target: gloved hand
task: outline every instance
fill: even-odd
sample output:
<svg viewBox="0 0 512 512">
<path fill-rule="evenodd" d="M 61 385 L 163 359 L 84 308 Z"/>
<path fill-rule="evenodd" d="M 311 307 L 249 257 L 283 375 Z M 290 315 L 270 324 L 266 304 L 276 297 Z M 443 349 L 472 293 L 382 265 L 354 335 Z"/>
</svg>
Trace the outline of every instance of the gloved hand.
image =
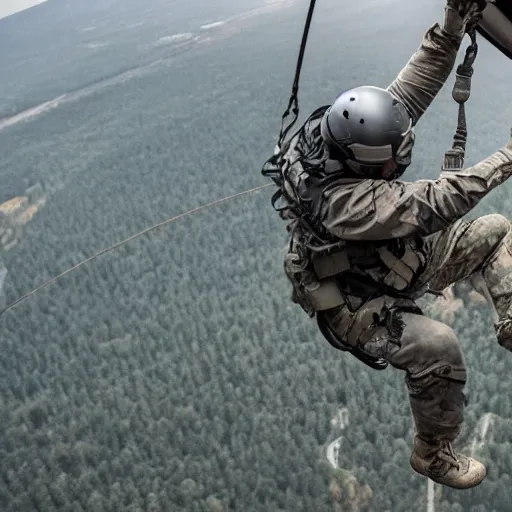
<svg viewBox="0 0 512 512">
<path fill-rule="evenodd" d="M 445 10 L 445 17 L 443 29 L 447 33 L 452 36 L 462 39 L 467 31 L 472 28 L 478 23 L 487 4 L 487 0 L 447 0 L 447 4 Z"/>
</svg>

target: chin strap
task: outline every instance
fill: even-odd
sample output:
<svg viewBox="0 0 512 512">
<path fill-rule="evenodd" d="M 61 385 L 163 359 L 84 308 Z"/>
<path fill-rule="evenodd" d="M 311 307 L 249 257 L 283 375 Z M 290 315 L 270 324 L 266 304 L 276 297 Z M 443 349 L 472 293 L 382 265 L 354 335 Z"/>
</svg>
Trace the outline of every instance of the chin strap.
<svg viewBox="0 0 512 512">
<path fill-rule="evenodd" d="M 471 44 L 466 50 L 464 61 L 457 67 L 455 82 L 452 93 L 452 97 L 459 105 L 457 128 L 453 140 L 452 148 L 445 152 L 444 158 L 443 171 L 457 171 L 463 169 L 464 165 L 465 153 L 467 137 L 467 127 L 465 111 L 465 103 L 469 99 L 471 90 L 471 79 L 474 71 L 473 65 L 477 55 L 478 49 L 476 38 L 476 30 L 474 28 L 467 32 L 471 39 Z"/>
</svg>

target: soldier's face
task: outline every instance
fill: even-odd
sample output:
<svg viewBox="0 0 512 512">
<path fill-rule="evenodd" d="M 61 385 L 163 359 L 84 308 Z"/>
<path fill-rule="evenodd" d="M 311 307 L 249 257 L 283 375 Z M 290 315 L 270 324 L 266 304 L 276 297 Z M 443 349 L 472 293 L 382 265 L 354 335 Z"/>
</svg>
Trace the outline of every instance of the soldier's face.
<svg viewBox="0 0 512 512">
<path fill-rule="evenodd" d="M 388 180 L 392 178 L 393 174 L 397 168 L 397 164 L 393 158 L 389 159 L 384 165 L 382 172 L 382 176 L 384 180 Z"/>
</svg>

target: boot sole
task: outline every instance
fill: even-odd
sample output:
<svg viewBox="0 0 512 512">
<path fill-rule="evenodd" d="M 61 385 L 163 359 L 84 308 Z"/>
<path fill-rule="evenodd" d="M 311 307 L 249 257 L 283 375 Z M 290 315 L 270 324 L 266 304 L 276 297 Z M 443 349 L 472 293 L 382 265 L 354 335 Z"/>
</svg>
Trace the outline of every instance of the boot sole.
<svg viewBox="0 0 512 512">
<path fill-rule="evenodd" d="M 467 482 L 463 484 L 458 484 L 452 481 L 448 482 L 440 478 L 434 476 L 430 476 L 428 473 L 424 472 L 420 466 L 415 466 L 414 462 L 415 458 L 411 457 L 410 462 L 412 469 L 417 473 L 423 476 L 427 477 L 433 481 L 442 485 L 461 490 L 468 489 L 475 487 L 481 484 L 486 477 L 486 470 L 484 466 L 484 472 L 482 476 L 471 481 Z"/>
</svg>

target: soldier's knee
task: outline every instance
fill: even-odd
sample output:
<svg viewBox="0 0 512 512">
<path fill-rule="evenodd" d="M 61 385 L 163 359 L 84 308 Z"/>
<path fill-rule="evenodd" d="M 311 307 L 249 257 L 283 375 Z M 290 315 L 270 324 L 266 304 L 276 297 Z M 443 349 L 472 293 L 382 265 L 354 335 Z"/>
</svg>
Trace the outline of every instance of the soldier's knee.
<svg viewBox="0 0 512 512">
<path fill-rule="evenodd" d="M 481 217 L 473 221 L 481 230 L 482 237 L 490 241 L 491 244 L 495 244 L 504 239 L 511 230 L 511 224 L 508 218 L 500 214 L 490 214 Z"/>
<path fill-rule="evenodd" d="M 404 335 L 410 337 L 416 337 L 416 341 L 409 345 L 411 352 L 407 358 L 409 362 L 406 368 L 409 377 L 415 379 L 430 376 L 435 376 L 465 382 L 466 378 L 466 373 L 464 357 L 456 334 L 448 325 L 425 317 L 413 319 L 417 325 L 408 332 L 404 331 Z M 406 342 L 411 340 L 403 340 Z"/>
<path fill-rule="evenodd" d="M 455 333 L 447 325 L 443 328 L 438 327 L 435 334 L 423 345 L 423 354 L 420 365 L 412 368 L 407 373 L 405 380 L 411 397 L 422 397 L 427 390 L 436 393 L 442 393 L 451 386 L 451 395 L 460 394 L 461 403 L 467 400 L 462 392 L 467 380 L 467 373 L 464 358 Z"/>
<path fill-rule="evenodd" d="M 457 337 L 452 328 L 445 324 L 440 322 L 436 322 L 431 327 L 431 331 L 429 337 L 425 340 L 424 349 L 430 361 L 434 362 L 441 361 L 446 364 L 458 367 L 464 367 L 464 357 Z"/>
</svg>

